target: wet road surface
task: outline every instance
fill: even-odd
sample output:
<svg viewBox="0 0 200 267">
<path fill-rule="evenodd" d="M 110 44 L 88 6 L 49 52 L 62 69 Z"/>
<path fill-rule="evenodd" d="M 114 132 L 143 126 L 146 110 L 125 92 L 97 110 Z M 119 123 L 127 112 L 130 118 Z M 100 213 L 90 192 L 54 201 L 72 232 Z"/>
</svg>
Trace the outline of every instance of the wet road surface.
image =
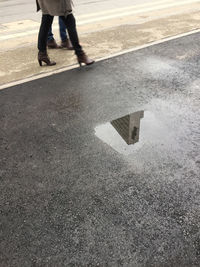
<svg viewBox="0 0 200 267">
<path fill-rule="evenodd" d="M 0 243 L 0 259 L 2 266 L 103 266 L 199 266 L 200 258 L 200 133 L 199 47 L 200 34 L 195 34 L 143 49 L 97 63 L 90 67 L 79 68 L 6 89 L 0 92 L 0 179 L 1 183 L 0 196 L 1 220 Z M 132 146 L 130 153 L 121 153 L 111 146 L 97 131 L 103 125 L 139 111 L 145 111 L 140 116 L 140 140 Z"/>
</svg>

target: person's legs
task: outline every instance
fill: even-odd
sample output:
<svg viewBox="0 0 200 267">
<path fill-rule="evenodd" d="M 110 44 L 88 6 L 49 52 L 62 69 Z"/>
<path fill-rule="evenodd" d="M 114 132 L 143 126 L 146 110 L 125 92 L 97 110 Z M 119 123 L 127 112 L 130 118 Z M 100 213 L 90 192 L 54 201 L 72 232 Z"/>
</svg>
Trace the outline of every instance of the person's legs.
<svg viewBox="0 0 200 267">
<path fill-rule="evenodd" d="M 59 27 L 61 42 L 61 47 L 63 48 L 67 48 L 69 50 L 73 50 L 73 47 L 70 40 L 67 35 L 67 32 L 65 23 L 63 19 L 61 18 L 63 17 L 59 17 Z"/>
<path fill-rule="evenodd" d="M 48 33 L 51 27 L 53 20 L 53 16 L 47 15 L 42 15 L 41 25 L 40 28 L 38 38 L 38 50 L 41 52 L 45 52 L 46 50 L 48 35 Z"/>
<path fill-rule="evenodd" d="M 63 21 L 62 17 L 59 17 L 59 25 L 60 37 L 62 42 L 65 42 L 68 38 L 66 30 L 66 26 L 64 21 Z"/>
<path fill-rule="evenodd" d="M 65 17 L 63 16 L 60 17 L 64 22 L 68 31 L 69 36 L 76 54 L 78 56 L 82 54 L 83 52 L 81 45 L 80 46 L 77 32 L 76 27 L 76 22 L 74 17 L 73 14 L 71 14 Z"/>
<path fill-rule="evenodd" d="M 53 16 L 47 15 L 42 15 L 42 16 L 41 24 L 38 36 L 38 51 L 39 49 L 38 57 L 38 61 L 40 65 L 41 66 L 42 66 L 42 62 L 44 62 L 49 66 L 55 65 L 57 63 L 50 61 L 50 60 L 47 54 L 47 45 L 48 33 L 51 27 L 53 20 Z"/>
<path fill-rule="evenodd" d="M 54 38 L 54 35 L 52 31 L 52 26 L 51 26 L 48 33 L 47 44 L 47 45 L 49 49 L 54 49 L 61 48 L 56 42 Z"/>
<path fill-rule="evenodd" d="M 79 63 L 81 67 L 82 62 L 83 63 L 87 65 L 93 64 L 94 62 L 94 60 L 90 59 L 84 52 L 79 42 L 78 36 L 76 28 L 76 22 L 74 17 L 73 14 L 71 14 L 65 17 L 61 17 L 65 23 L 66 27 L 68 31 L 69 36 L 76 54 L 77 56 L 78 63 Z"/>
<path fill-rule="evenodd" d="M 54 40 L 54 36 L 52 30 L 52 26 L 51 26 L 48 33 L 48 37 L 47 42 Z"/>
</svg>

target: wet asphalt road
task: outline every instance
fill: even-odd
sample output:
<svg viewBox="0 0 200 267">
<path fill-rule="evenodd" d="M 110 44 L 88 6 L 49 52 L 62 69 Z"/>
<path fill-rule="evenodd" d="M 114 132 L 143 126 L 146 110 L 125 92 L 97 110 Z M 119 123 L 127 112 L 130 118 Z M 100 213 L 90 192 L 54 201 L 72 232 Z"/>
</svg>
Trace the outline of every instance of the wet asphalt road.
<svg viewBox="0 0 200 267">
<path fill-rule="evenodd" d="M 80 68 L 6 89 L 0 92 L 0 214 L 1 218 L 0 231 L 0 258 L 1 266 L 169 266 L 199 266 L 200 257 L 200 107 L 199 73 L 200 63 L 199 50 L 200 34 L 194 34 L 97 63 L 93 66 Z M 146 129 L 142 145 L 127 156 L 118 152 L 95 135 L 95 129 L 103 124 L 139 110 L 144 110 L 152 121 Z"/>
</svg>

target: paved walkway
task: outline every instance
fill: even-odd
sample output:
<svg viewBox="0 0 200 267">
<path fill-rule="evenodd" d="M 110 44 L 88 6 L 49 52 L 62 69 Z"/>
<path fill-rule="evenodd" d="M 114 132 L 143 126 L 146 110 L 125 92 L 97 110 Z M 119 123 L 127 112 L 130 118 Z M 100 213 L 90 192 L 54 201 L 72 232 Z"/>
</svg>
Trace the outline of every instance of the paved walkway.
<svg viewBox="0 0 200 267">
<path fill-rule="evenodd" d="M 200 179 L 200 155 L 199 70 L 200 62 L 199 53 L 200 33 L 150 47 L 97 63 L 90 67 L 79 68 L 23 84 L 0 91 L 0 182 L 0 210 L 1 214 L 0 237 L 0 258 L 1 266 L 188 266 L 199 266 L 200 258 Z M 132 146 L 132 152 L 128 155 L 118 152 L 106 143 L 98 132 L 106 123 L 137 111 L 144 111 L 144 119 L 141 114 L 140 142 Z"/>
</svg>

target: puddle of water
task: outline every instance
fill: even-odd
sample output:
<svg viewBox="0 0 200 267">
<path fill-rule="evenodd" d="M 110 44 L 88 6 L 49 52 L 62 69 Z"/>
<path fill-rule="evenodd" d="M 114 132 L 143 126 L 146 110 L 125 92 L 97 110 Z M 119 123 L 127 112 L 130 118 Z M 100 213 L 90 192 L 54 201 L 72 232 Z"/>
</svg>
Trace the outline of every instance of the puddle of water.
<svg viewBox="0 0 200 267">
<path fill-rule="evenodd" d="M 128 145 L 137 143 L 139 140 L 140 122 L 140 121 L 144 116 L 144 111 L 139 111 L 125 116 L 115 120 L 111 121 L 110 125 L 111 124 Z"/>
<path fill-rule="evenodd" d="M 127 155 L 131 154 L 137 151 L 147 144 L 150 145 L 159 145 L 169 144 L 172 137 L 169 130 L 167 125 L 159 118 L 156 117 L 153 112 L 147 111 L 140 111 L 133 113 L 112 121 L 96 127 L 95 130 L 95 135 L 104 142 L 106 143 L 118 152 L 122 154 Z"/>
</svg>

